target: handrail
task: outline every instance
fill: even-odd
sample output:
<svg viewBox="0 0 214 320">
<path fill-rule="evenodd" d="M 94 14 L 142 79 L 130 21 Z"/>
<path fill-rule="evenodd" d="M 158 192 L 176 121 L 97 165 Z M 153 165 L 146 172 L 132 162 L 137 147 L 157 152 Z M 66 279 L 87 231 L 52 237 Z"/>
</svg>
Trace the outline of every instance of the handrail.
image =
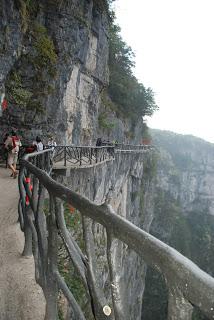
<svg viewBox="0 0 214 320">
<path fill-rule="evenodd" d="M 57 320 L 56 303 L 59 288 L 62 290 L 78 319 L 86 319 L 59 272 L 57 264 L 57 238 L 59 233 L 68 252 L 81 277 L 90 301 L 95 319 L 107 319 L 107 309 L 109 314 L 108 319 L 127 319 L 122 310 L 120 302 L 117 298 L 117 278 L 112 261 L 112 244 L 114 239 L 119 239 L 146 261 L 146 263 L 152 266 L 164 275 L 169 291 L 168 319 L 178 319 L 187 320 L 191 319 L 193 305 L 198 307 L 210 319 L 214 319 L 214 278 L 203 271 L 195 264 L 177 251 L 125 219 L 117 215 L 110 206 L 106 204 L 98 205 L 57 182 L 50 177 L 48 173 L 28 161 L 34 155 L 32 154 L 21 161 L 21 168 L 19 180 L 21 199 L 22 204 L 21 209 L 26 222 L 24 227 L 25 235 L 25 248 L 31 248 L 29 232 L 33 238 L 36 278 L 43 289 L 47 303 L 45 320 Z M 112 296 L 111 301 L 107 301 L 96 280 L 96 274 L 91 259 L 90 252 L 86 249 L 88 256 L 88 261 L 84 256 L 67 229 L 64 220 L 62 200 L 79 210 L 83 217 L 91 219 L 102 225 L 106 230 L 108 247 L 107 245 L 108 266 L 110 273 Z M 46 189 L 48 191 L 50 202 L 49 213 L 45 215 L 43 208 Z M 33 177 L 33 191 L 30 190 L 29 185 L 25 183 L 26 172 Z M 29 204 L 25 204 L 25 194 L 30 198 Z M 45 156 L 43 151 L 39 156 Z M 23 253 L 30 254 L 29 250 Z"/>
<path fill-rule="evenodd" d="M 152 145 L 147 145 L 143 144 L 137 145 L 130 144 L 116 143 L 115 146 L 116 149 L 123 150 L 150 150 L 154 149 L 154 146 Z"/>
<path fill-rule="evenodd" d="M 66 167 L 68 163 L 79 166 L 84 165 L 91 165 L 93 164 L 102 162 L 106 160 L 114 159 L 114 148 L 113 146 L 103 147 L 105 146 L 100 147 L 86 146 L 66 146 L 62 145 L 64 146 L 58 146 L 54 147 L 54 153 L 53 160 L 55 163 L 60 162 L 62 162 L 65 167 Z"/>
<path fill-rule="evenodd" d="M 101 146 L 97 146 L 67 145 L 61 145 L 50 147 L 52 146 L 45 146 L 45 149 L 54 149 L 53 160 L 56 163 L 62 162 L 65 168 L 67 164 L 80 165 L 78 166 L 85 165 L 90 165 L 101 162 L 107 160 L 114 159 L 115 155 L 115 149 L 118 153 L 118 151 L 146 151 L 155 148 L 151 145 L 137 145 L 117 143 L 113 144 L 114 143 L 104 143 L 106 144 Z M 24 145 L 20 148 L 19 157 L 19 161 L 25 154 L 25 150 L 28 145 Z M 0 149 L 4 144 L 0 142 Z M 7 162 L 7 158 L 3 160 Z"/>
</svg>

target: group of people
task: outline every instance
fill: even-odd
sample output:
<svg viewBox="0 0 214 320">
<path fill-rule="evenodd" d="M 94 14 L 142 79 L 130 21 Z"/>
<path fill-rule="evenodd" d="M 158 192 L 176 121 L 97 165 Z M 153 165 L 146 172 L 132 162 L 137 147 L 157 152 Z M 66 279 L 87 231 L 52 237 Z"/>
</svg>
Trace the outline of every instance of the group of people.
<svg viewBox="0 0 214 320">
<path fill-rule="evenodd" d="M 17 161 L 20 148 L 22 145 L 21 141 L 17 134 L 15 130 L 12 130 L 10 134 L 5 134 L 5 136 L 3 140 L 4 144 L 4 147 L 7 154 L 7 164 L 10 169 L 11 169 L 12 173 L 11 172 L 11 177 L 16 178 L 18 173 L 16 169 Z M 44 148 L 44 144 L 39 136 L 38 135 L 31 145 L 25 146 L 25 153 L 31 153 L 37 151 L 42 151 Z M 116 145 L 118 143 L 117 141 L 113 141 L 113 142 L 103 140 L 99 137 L 96 142 L 96 146 Z M 47 147 L 52 148 L 53 148 L 57 145 L 52 136 L 51 135 L 46 145 Z"/>
<path fill-rule="evenodd" d="M 108 140 L 102 140 L 102 138 L 97 138 L 96 142 L 96 146 L 106 146 L 110 145 L 108 146 L 113 146 L 118 144 L 118 142 L 119 141 L 115 140 L 111 142 Z"/>
<path fill-rule="evenodd" d="M 15 130 L 12 130 L 10 134 L 6 133 L 3 140 L 5 153 L 7 154 L 7 166 L 11 169 L 12 173 L 11 172 L 11 177 L 16 178 L 18 174 L 18 172 L 16 168 L 18 157 L 19 152 L 22 145 L 20 137 L 17 134 Z M 38 135 L 35 140 L 29 145 L 25 146 L 25 153 L 39 152 L 40 151 L 44 150 L 44 145 L 41 138 Z M 47 145 L 49 148 L 53 148 L 56 146 L 56 142 L 54 140 L 52 136 L 48 139 Z"/>
<path fill-rule="evenodd" d="M 36 141 L 33 141 L 32 145 L 26 147 L 25 149 L 26 153 L 30 153 L 32 152 L 39 151 L 37 152 L 44 150 L 45 147 L 53 148 L 57 145 L 55 141 L 52 136 L 49 139 L 46 145 L 44 147 L 44 143 L 43 143 L 41 138 L 38 135 L 35 140 Z"/>
</svg>

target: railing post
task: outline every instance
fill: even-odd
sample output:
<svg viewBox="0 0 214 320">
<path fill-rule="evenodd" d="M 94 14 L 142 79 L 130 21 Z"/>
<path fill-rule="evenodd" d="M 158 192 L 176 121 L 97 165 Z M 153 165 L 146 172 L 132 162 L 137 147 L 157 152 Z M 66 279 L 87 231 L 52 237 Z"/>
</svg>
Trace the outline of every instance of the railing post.
<svg viewBox="0 0 214 320">
<path fill-rule="evenodd" d="M 24 248 L 22 254 L 23 256 L 28 257 L 32 255 L 32 232 L 29 221 L 29 217 L 30 213 L 31 215 L 33 214 L 31 209 L 29 204 L 27 207 L 26 205 L 24 216 L 23 214 L 24 220 L 24 235 L 25 239 Z"/>
<path fill-rule="evenodd" d="M 24 248 L 22 254 L 24 256 L 31 256 L 32 254 L 32 232 L 29 219 L 30 219 L 30 215 L 34 215 L 33 214 L 29 201 L 27 204 L 27 202 L 29 199 L 26 194 L 25 185 L 24 187 L 25 180 L 27 176 L 29 179 L 29 175 L 27 172 L 25 178 L 25 170 L 23 166 L 21 165 L 19 177 L 19 183 L 20 201 L 20 205 L 19 210 L 22 210 L 18 213 L 22 216 L 19 217 L 20 221 L 23 225 L 21 225 L 21 227 L 24 232 L 25 239 Z"/>
<path fill-rule="evenodd" d="M 82 164 L 82 148 L 80 148 L 80 167 Z"/>
<path fill-rule="evenodd" d="M 168 307 L 168 315 L 167 320 L 176 320 L 180 319 L 185 320 L 192 320 L 192 317 L 193 307 L 184 297 L 182 293 L 178 288 L 175 288 L 174 286 L 169 288 Z"/>
<path fill-rule="evenodd" d="M 64 165 L 66 168 L 66 146 L 64 146 Z"/>
<path fill-rule="evenodd" d="M 95 154 L 96 164 L 98 161 L 98 153 L 99 149 L 97 147 L 95 150 Z"/>
<path fill-rule="evenodd" d="M 46 300 L 46 309 L 45 320 L 57 320 L 58 318 L 57 304 L 58 292 L 58 286 L 55 277 L 55 273 L 57 270 L 57 264 L 58 242 L 58 234 L 56 226 L 56 219 L 54 210 L 57 210 L 57 205 L 56 200 L 50 195 L 50 214 L 47 218 L 48 240 L 48 262 L 47 269 L 46 284 L 44 292 Z"/>
<path fill-rule="evenodd" d="M 89 155 L 90 159 L 90 164 L 92 164 L 92 147 L 90 147 Z"/>
<path fill-rule="evenodd" d="M 80 315 L 77 319 L 84 319 L 69 289 L 57 269 L 57 253 L 58 248 L 57 241 L 60 224 L 56 222 L 58 201 L 52 196 L 53 192 L 59 198 L 73 206 L 87 217 L 83 219 L 85 246 L 88 258 L 86 260 L 78 247 L 71 241 L 66 241 L 68 235 L 66 230 L 65 242 L 66 246 L 69 250 L 69 254 L 73 252 L 77 267 L 80 260 L 79 271 L 86 285 L 87 292 L 92 296 L 91 300 L 96 319 L 105 320 L 111 310 L 106 303 L 105 296 L 98 286 L 97 277 L 95 251 L 91 219 L 107 228 L 107 251 L 110 279 L 112 286 L 113 311 L 111 319 L 121 319 L 130 318 L 120 300 L 120 293 L 117 289 L 118 271 L 114 269 L 114 244 L 114 237 L 133 250 L 148 263 L 162 272 L 167 281 L 169 289 L 168 320 L 192 320 L 192 305 L 199 307 L 210 320 L 214 317 L 214 279 L 204 272 L 174 249 L 127 221 L 115 213 L 110 205 L 104 204 L 98 205 L 50 179 L 29 161 L 33 156 L 26 155 L 20 170 L 19 179 L 19 184 L 21 200 L 19 204 L 20 213 L 25 217 L 25 233 L 29 231 L 28 224 L 31 228 L 30 234 L 24 235 L 30 239 L 32 233 L 34 242 L 34 256 L 37 267 L 36 271 L 41 270 L 41 281 L 39 282 L 43 289 L 47 303 L 45 320 L 57 320 L 57 304 L 58 286 L 67 293 L 67 298 L 70 304 L 75 306 Z M 43 186 L 47 189 L 50 195 L 50 208 L 48 216 L 43 214 L 43 200 L 46 194 L 37 190 Z M 25 178 L 34 174 L 39 181 L 39 188 L 36 181 L 33 185 L 33 193 Z M 98 162 L 98 153 L 103 151 L 101 147 L 93 148 Z M 31 243 L 31 239 L 27 244 L 24 251 L 29 252 Z M 26 193 L 29 199 L 29 205 L 26 204 Z M 47 230 L 46 229 L 45 217 L 47 217 Z M 104 149 L 112 153 L 112 149 Z M 102 157 L 102 152 L 99 157 L 99 162 Z M 42 153 L 32 155 L 36 157 Z M 107 310 L 108 314 L 103 311 Z"/>
</svg>

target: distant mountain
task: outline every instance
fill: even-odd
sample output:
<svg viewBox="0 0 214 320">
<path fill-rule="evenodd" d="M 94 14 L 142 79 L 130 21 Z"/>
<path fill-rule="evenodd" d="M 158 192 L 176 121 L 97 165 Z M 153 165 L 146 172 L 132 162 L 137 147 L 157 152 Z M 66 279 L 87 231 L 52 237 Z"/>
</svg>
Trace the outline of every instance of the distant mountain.
<svg viewBox="0 0 214 320">
<path fill-rule="evenodd" d="M 157 149 L 158 156 L 157 163 L 157 171 L 153 198 L 154 204 L 153 222 L 151 226 L 150 233 L 172 246 L 199 265 L 202 269 L 214 276 L 214 259 L 213 255 L 214 249 L 214 144 L 205 141 L 190 135 L 182 135 L 167 131 L 155 130 L 151 130 L 153 142 Z M 146 286 L 143 305 L 143 319 L 150 320 L 167 320 L 166 314 L 167 306 L 167 291 L 163 280 L 159 274 L 149 268 L 147 273 Z M 206 319 L 195 310 L 193 320 Z"/>
</svg>

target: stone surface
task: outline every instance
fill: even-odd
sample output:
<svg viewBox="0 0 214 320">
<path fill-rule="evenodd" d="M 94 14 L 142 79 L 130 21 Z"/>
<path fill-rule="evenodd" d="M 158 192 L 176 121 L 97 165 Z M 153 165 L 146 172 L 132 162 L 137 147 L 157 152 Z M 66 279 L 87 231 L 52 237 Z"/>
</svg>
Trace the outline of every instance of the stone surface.
<svg viewBox="0 0 214 320">
<path fill-rule="evenodd" d="M 35 280 L 35 270 L 33 257 L 26 259 L 21 255 L 24 247 L 24 236 L 17 221 L 18 214 L 17 211 L 18 196 L 17 181 L 10 178 L 10 172 L 4 168 L 0 168 L 0 266 L 1 270 L 0 281 L 0 319 L 5 320 L 40 320 L 44 319 L 45 311 L 45 299 L 41 289 Z"/>
<path fill-rule="evenodd" d="M 21 5 L 15 5 L 16 1 L 1 1 L 0 13 L 1 25 L 0 42 L 2 42 L 0 72 L 0 89 L 8 96 L 7 88 L 9 75 L 13 72 L 24 74 L 24 70 L 28 70 L 23 78 L 23 87 L 33 92 L 42 103 L 42 113 L 38 113 L 33 109 L 29 112 L 27 108 L 16 105 L 9 101 L 8 109 L 0 119 L 1 132 L 6 131 L 12 126 L 17 128 L 25 139 L 31 139 L 37 134 L 47 137 L 48 132 L 54 134 L 58 143 L 90 143 L 96 139 L 96 132 L 98 112 L 100 101 L 100 92 L 106 85 L 108 81 L 108 42 L 107 37 L 108 21 L 106 12 L 100 13 L 93 1 L 65 2 L 61 6 L 51 1 L 44 2 L 39 0 L 40 7 L 34 14 L 34 22 L 46 28 L 48 35 L 53 41 L 57 57 L 55 65 L 55 75 L 50 77 L 45 70 L 37 82 L 47 81 L 51 87 L 47 95 L 41 95 L 41 91 L 35 93 L 35 81 L 31 81 L 37 75 L 28 57 L 34 53 L 34 48 L 31 39 L 30 22 L 26 32 L 22 27 L 24 18 Z"/>
<path fill-rule="evenodd" d="M 73 190 L 86 196 L 98 204 L 106 202 L 110 203 L 116 212 L 136 225 L 141 226 L 148 231 L 151 220 L 151 207 L 149 194 L 151 190 L 151 183 L 148 177 L 144 179 L 144 190 L 142 191 L 142 181 L 146 164 L 151 161 L 152 154 L 149 150 L 148 153 L 116 153 L 115 160 L 107 161 L 104 163 L 98 164 L 94 167 L 84 168 L 70 168 L 68 172 L 61 170 L 56 170 L 56 179 Z M 113 254 L 114 268 L 117 273 L 116 290 L 124 311 L 124 319 L 129 320 L 136 320 L 141 319 L 142 298 L 144 289 L 144 280 L 146 267 L 142 259 L 121 242 L 114 239 L 113 248 Z M 105 252 L 105 232 L 102 227 L 93 225 L 94 242 L 96 246 L 97 258 L 98 278 L 101 285 L 106 288 L 106 295 L 110 297 L 108 273 L 105 272 L 107 263 Z M 141 190 L 145 195 L 144 204 L 141 203 L 142 197 Z M 144 214 L 144 219 L 142 219 L 142 210 Z M 66 176 L 62 174 L 66 172 Z"/>
<path fill-rule="evenodd" d="M 112 110 L 107 110 L 109 121 L 114 121 L 114 127 L 109 131 L 99 125 L 99 114 L 106 111 L 103 100 L 102 95 L 108 83 L 108 13 L 98 5 L 102 1 L 83 0 L 61 1 L 43 0 L 27 2 L 33 7 L 23 7 L 24 1 L 16 0 L 2 0 L 0 4 L 0 93 L 4 92 L 9 102 L 7 109 L 0 118 L 0 136 L 13 127 L 18 129 L 24 143 L 33 141 L 37 135 L 41 136 L 46 143 L 48 135 L 52 134 L 58 144 L 70 144 L 83 145 L 94 144 L 99 135 L 102 139 L 117 140 L 121 142 L 127 142 L 140 143 L 142 134 L 142 118 L 134 129 L 132 124 L 129 120 L 119 119 Z M 109 201 L 117 212 L 137 225 L 149 230 L 152 219 L 152 210 L 151 195 L 152 185 L 149 179 L 142 180 L 146 155 L 138 154 L 117 154 L 117 160 L 92 168 L 87 168 L 70 171 L 70 177 L 62 177 L 62 182 L 68 185 L 98 203 Z M 144 286 L 145 265 L 138 257 L 121 243 L 114 245 L 115 268 L 120 275 L 118 279 L 118 291 L 122 299 L 128 320 L 139 320 Z M 41 69 L 41 57 L 37 56 L 34 23 L 39 27 L 39 36 L 45 29 L 46 41 L 42 44 L 47 45 L 47 37 L 53 43 L 56 59 L 50 70 L 46 62 Z M 14 83 L 11 79 L 12 74 L 21 77 L 21 88 L 32 94 L 30 102 L 35 100 L 41 109 L 15 102 L 10 96 Z M 97 226 L 96 240 L 97 246 L 101 243 L 104 231 Z M 105 284 L 106 274 L 101 272 L 100 282 Z M 141 188 L 144 196 L 141 198 Z"/>
</svg>

